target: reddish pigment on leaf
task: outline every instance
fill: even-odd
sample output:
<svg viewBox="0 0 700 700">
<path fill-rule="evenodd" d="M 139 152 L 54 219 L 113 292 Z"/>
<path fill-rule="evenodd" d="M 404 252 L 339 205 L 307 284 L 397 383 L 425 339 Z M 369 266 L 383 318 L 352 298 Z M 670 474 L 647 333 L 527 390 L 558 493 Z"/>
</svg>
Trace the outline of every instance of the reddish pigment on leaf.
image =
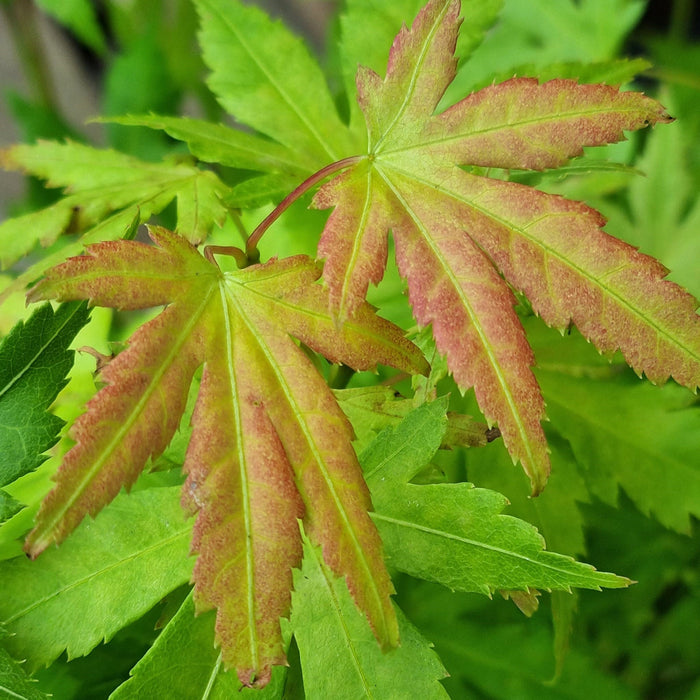
<svg viewBox="0 0 700 700">
<path fill-rule="evenodd" d="M 695 299 L 664 278 L 666 270 L 657 262 L 602 231 L 603 217 L 588 207 L 514 183 L 470 174 L 463 166 L 538 169 L 560 166 L 587 147 L 623 140 L 625 131 L 671 120 L 662 106 L 644 95 L 604 85 L 582 85 L 572 80 L 554 80 L 541 84 L 531 78 L 517 78 L 479 90 L 438 115 L 434 111 L 456 72 L 455 48 L 459 24 L 459 0 L 431 0 L 409 28 L 402 29 L 391 48 L 386 78 L 361 67 L 357 74 L 358 98 L 369 130 L 367 158 L 322 187 L 313 201 L 317 207 L 334 207 L 318 246 L 333 311 L 341 321 L 351 316 L 371 284 L 381 279 L 386 261 L 386 236 L 393 233 L 399 270 L 406 279 L 415 316 L 421 326 L 431 325 L 436 343 L 461 389 L 473 388 L 487 420 L 497 423 L 513 459 L 521 462 L 531 481 L 534 495 L 543 488 L 549 472 L 548 450 L 542 426 L 545 405 L 532 371 L 533 356 L 515 312 L 511 287 L 528 295 L 535 311 L 549 324 L 563 329 L 572 322 L 603 351 L 621 350 L 634 369 L 659 382 L 670 376 L 693 389 L 700 384 L 700 320 Z"/>
<path fill-rule="evenodd" d="M 149 231 L 156 247 L 128 241 L 98 244 L 50 271 L 30 294 L 30 299 L 89 299 L 92 303 L 131 309 L 167 303 L 165 311 L 137 331 L 127 349 L 108 364 L 101 376 L 106 384 L 72 428 L 76 443 L 56 475 L 57 484 L 43 503 L 25 548 L 33 556 L 65 538 L 87 514 L 94 515 L 166 448 L 180 422 L 195 370 L 204 365 L 184 467 L 187 476 L 182 499 L 186 511 L 197 513 L 192 546 L 198 557 L 194 575 L 197 610 L 217 609 L 216 635 L 226 666 L 235 667 L 244 686 L 261 687 L 269 681 L 272 665 L 286 663 L 279 620 L 289 611 L 292 568 L 300 564 L 301 544 L 298 520 L 302 520 L 332 569 L 345 577 L 359 607 L 365 612 L 380 644 L 387 649 L 398 644 L 398 628 L 390 598 L 393 588 L 384 564 L 380 539 L 367 511 L 373 506 L 352 446 L 353 431 L 326 384 L 294 338 L 358 370 L 387 364 L 409 373 L 428 371 L 424 358 L 396 326 L 377 316 L 368 304 L 360 305 L 353 319 L 339 329 L 330 313 L 328 293 L 317 283 L 321 269 L 305 255 L 224 273 L 182 237 L 156 226 Z"/>
</svg>

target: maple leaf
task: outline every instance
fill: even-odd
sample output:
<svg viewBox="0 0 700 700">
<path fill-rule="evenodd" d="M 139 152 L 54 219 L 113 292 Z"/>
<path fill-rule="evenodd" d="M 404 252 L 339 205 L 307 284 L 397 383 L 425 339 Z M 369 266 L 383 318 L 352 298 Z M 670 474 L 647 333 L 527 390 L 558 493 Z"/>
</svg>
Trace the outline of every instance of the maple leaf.
<svg viewBox="0 0 700 700">
<path fill-rule="evenodd" d="M 351 321 L 338 328 L 328 308 L 328 293 L 317 281 L 321 271 L 309 257 L 298 256 L 224 273 L 215 263 L 199 254 L 186 239 L 156 226 L 149 231 L 157 247 L 126 240 L 90 245 L 87 255 L 72 258 L 49 273 L 29 294 L 29 299 L 88 299 L 90 303 L 129 310 L 167 304 L 165 311 L 135 332 L 128 348 L 108 364 L 100 376 L 106 384 L 72 428 L 77 444 L 67 455 L 56 476 L 57 486 L 47 495 L 24 547 L 34 557 L 53 542 L 60 542 L 88 513 L 93 516 L 125 486 L 130 487 L 148 460 L 162 453 L 178 427 L 195 370 L 204 365 L 184 467 L 183 507 L 198 514 L 191 546 L 199 553 L 193 576 L 198 611 L 217 607 L 217 636 L 226 665 L 235 667 L 243 684 L 259 687 L 269 681 L 271 666 L 285 661 L 278 619 L 289 611 L 292 568 L 301 562 L 302 545 L 297 521 L 300 517 L 334 573 L 345 576 L 358 606 L 365 612 L 382 647 L 397 645 L 397 622 L 389 598 L 393 588 L 383 563 L 381 542 L 368 514 L 372 504 L 351 444 L 352 429 L 329 389 L 295 338 L 334 362 L 342 362 L 358 370 L 374 368 L 378 362 L 412 373 L 427 371 L 422 355 L 393 324 L 378 317 L 367 303 L 361 306 Z"/>
<path fill-rule="evenodd" d="M 222 225 L 227 211 L 221 200 L 229 189 L 215 174 L 184 163 L 152 163 L 109 149 L 97 149 L 74 142 L 40 141 L 33 145 L 20 144 L 0 151 L 0 166 L 8 170 L 17 170 L 44 179 L 49 187 L 62 187 L 67 195 L 46 208 L 7 220 L 0 225 L 0 268 L 7 268 L 32 251 L 37 244 L 46 247 L 54 244 L 64 232 L 79 232 L 80 236 L 62 246 L 61 250 L 43 255 L 0 291 L 0 302 L 12 292 L 25 288 L 53 265 L 71 255 L 80 253 L 87 244 L 123 237 L 163 209 L 176 198 L 177 202 L 177 230 L 194 243 L 202 242 L 210 233 L 215 224 Z"/>
<path fill-rule="evenodd" d="M 38 309 L 26 323 L 18 323 L 0 345 L 0 486 L 4 487 L 37 468 L 46 458 L 44 452 L 56 442 L 63 421 L 47 411 L 66 382 L 65 377 L 73 364 L 73 352 L 67 349 L 81 327 L 87 323 L 89 316 L 84 304 L 64 305 L 55 311 L 47 304 Z M 0 523 L 22 507 L 0 488 Z"/>
<path fill-rule="evenodd" d="M 545 403 L 531 368 L 535 359 L 514 309 L 513 288 L 524 293 L 545 323 L 562 329 L 573 323 L 602 351 L 621 350 L 630 366 L 656 383 L 671 377 L 693 389 L 700 384 L 700 323 L 695 299 L 667 279 L 664 266 L 602 231 L 604 218 L 586 205 L 511 182 L 477 175 L 464 167 L 539 169 L 558 167 L 587 147 L 624 139 L 623 131 L 670 120 L 661 104 L 643 95 L 603 85 L 584 85 L 572 80 L 513 79 L 479 90 L 439 114 L 433 113 L 456 72 L 454 53 L 459 24 L 459 0 L 431 0 L 419 14 L 410 29 L 404 27 L 394 40 L 384 81 L 372 70 L 360 67 L 357 76 L 358 101 L 365 117 L 369 141 L 367 155 L 320 188 L 313 201 L 317 208 L 334 207 L 318 246 L 334 314 L 342 321 L 351 317 L 372 283 L 381 280 L 387 257 L 387 234 L 392 230 L 399 272 L 407 279 L 409 298 L 419 325 L 431 325 L 435 340 L 460 388 L 472 388 L 488 421 L 497 423 L 512 458 L 521 462 L 536 494 L 544 487 L 549 471 L 548 451 L 542 426 Z"/>
</svg>

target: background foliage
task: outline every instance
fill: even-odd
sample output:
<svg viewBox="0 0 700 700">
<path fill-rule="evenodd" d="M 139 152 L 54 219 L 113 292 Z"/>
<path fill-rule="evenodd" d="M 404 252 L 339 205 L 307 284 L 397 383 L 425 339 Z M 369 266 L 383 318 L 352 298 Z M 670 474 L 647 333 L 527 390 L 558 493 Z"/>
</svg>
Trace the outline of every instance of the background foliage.
<svg viewBox="0 0 700 700">
<path fill-rule="evenodd" d="M 400 573 L 395 576 L 404 654 L 395 667 L 372 665 L 373 639 L 365 634 L 347 591 L 330 573 L 307 540 L 303 570 L 296 573 L 290 670 L 277 669 L 264 697 L 303 697 L 344 697 L 360 697 L 364 687 L 335 650 L 359 648 L 366 668 L 377 671 L 377 697 L 442 696 L 442 686 L 453 698 L 700 698 L 700 655 L 696 622 L 700 617 L 697 524 L 700 509 L 700 405 L 696 397 L 672 384 L 660 389 L 639 381 L 622 362 L 604 360 L 574 332 L 565 338 L 545 327 L 521 308 L 538 361 L 537 377 L 546 395 L 553 468 L 551 480 L 541 497 L 529 500 L 529 485 L 498 442 L 479 449 L 443 451 L 428 456 L 436 472 L 505 494 L 511 503 L 507 512 L 537 526 L 552 551 L 575 556 L 638 582 L 628 590 L 543 594 L 540 609 L 528 620 L 510 601 L 457 592 Z M 26 384 L 0 394 L 0 415 L 16 416 L 17 407 L 42 415 L 49 435 L 25 437 L 31 455 L 21 478 L 7 472 L 8 454 L 1 455 L 0 532 L 2 619 L 16 637 L 0 632 L 0 683 L 27 697 L 92 698 L 169 697 L 228 697 L 239 689 L 235 675 L 221 672 L 212 646 L 213 615 L 194 617 L 186 583 L 191 573 L 186 530 L 178 510 L 179 471 L 186 437 L 175 441 L 129 497 L 120 496 L 95 524 L 85 524 L 30 577 L 17 538 L 26 531 L 67 443 L 63 439 L 36 472 L 38 457 L 56 438 L 56 420 L 43 413 L 53 400 L 53 414 L 70 423 L 94 390 L 94 359 L 79 355 L 64 388 L 66 348 L 90 345 L 107 354 L 136 327 L 134 317 L 99 309 L 74 342 L 84 308 L 75 306 L 53 314 L 45 308 L 21 327 L 32 346 L 43 332 L 47 351 L 25 372 Z M 661 99 L 677 122 L 590 154 L 591 160 L 562 173 L 517 176 L 526 183 L 586 201 L 609 217 L 608 231 L 660 258 L 672 270 L 671 277 L 699 297 L 700 153 L 700 48 L 693 42 L 692 3 L 675 1 L 668 16 L 652 23 L 651 8 L 643 0 L 505 1 L 499 19 L 453 83 L 445 100 L 454 100 L 483 85 L 512 75 L 579 76 L 615 82 L 614 71 L 638 72 L 611 60 L 635 53 L 651 62 L 636 86 Z M 190 0 L 115 2 L 68 4 L 44 0 L 37 4 L 67 28 L 88 54 L 101 83 L 103 114 L 178 113 L 185 109 L 216 122 L 223 114 L 202 82 L 205 69 L 196 46 L 196 18 Z M 385 2 L 385 23 L 362 24 L 367 2 L 347 0 L 347 11 L 330 23 L 323 61 L 336 89 L 346 80 L 341 66 L 357 61 L 383 72 L 390 41 L 402 21 L 410 20 L 422 3 L 411 0 Z M 27 52 L 26 69 L 36 68 L 32 94 L 5 96 L 27 142 L 44 137 L 83 139 L 80 127 L 67 126 L 41 69 L 40 45 Z M 149 161 L 175 155 L 174 169 L 192 167 L 186 149 L 163 131 L 110 123 L 104 127 L 105 145 Z M 313 252 L 326 213 L 305 209 L 309 198 L 295 205 L 261 246 L 263 256 Z M 474 47 L 499 10 L 501 1 L 465 2 L 466 23 L 457 53 Z M 407 328 L 413 324 L 394 269 L 371 298 L 383 314 Z M 56 194 L 29 180 L 26 197 L 12 208 L 17 215 L 48 205 Z M 0 311 L 0 330 L 7 333 L 24 314 L 18 295 L 11 295 Z M 451 393 L 450 410 L 478 415 L 472 397 L 461 398 L 447 378 L 441 378 L 438 393 Z M 250 229 L 270 210 L 242 183 L 237 196 L 256 207 L 243 216 Z M 155 499 L 173 514 L 167 539 L 147 522 Z M 41 396 L 31 389 L 32 376 L 51 374 L 56 392 Z M 371 468 L 371 426 L 363 437 L 362 467 Z M 351 57 L 338 54 L 340 31 L 350 32 Z M 139 596 L 130 595 L 143 571 L 152 571 L 147 589 L 139 582 Z M 22 3 L 7 1 L 2 6 L 9 23 Z M 434 443 L 437 429 L 425 428 L 416 443 Z M 221 167 L 218 174 L 231 184 L 241 180 L 240 174 Z M 170 545 L 155 557 L 148 536 Z M 12 267 L 1 280 L 4 286 L 23 269 Z M 168 226 L 175 212 L 165 206 L 160 220 Z M 64 236 L 48 252 L 63 257 Z M 627 167 L 596 166 L 602 156 Z M 105 560 L 117 574 L 104 578 Z M 435 654 L 425 654 L 425 639 L 433 643 Z M 304 615 L 318 626 L 296 625 Z M 222 242 L 236 233 L 223 231 Z"/>
</svg>

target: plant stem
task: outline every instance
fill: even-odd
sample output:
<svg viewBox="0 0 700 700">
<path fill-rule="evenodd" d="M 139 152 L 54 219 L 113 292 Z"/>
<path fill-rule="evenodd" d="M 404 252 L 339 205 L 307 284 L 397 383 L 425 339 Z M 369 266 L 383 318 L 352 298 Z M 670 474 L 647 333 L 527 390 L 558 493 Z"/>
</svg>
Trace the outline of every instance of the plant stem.
<svg viewBox="0 0 700 700">
<path fill-rule="evenodd" d="M 38 29 L 34 4 L 28 0 L 12 0 L 8 2 L 0 2 L 0 8 L 5 17 L 28 82 L 35 93 L 35 98 L 45 106 L 58 112 L 54 91 L 47 62 Z"/>
<path fill-rule="evenodd" d="M 309 177 L 283 199 L 277 207 L 257 226 L 248 239 L 246 246 L 246 253 L 249 257 L 254 256 L 260 239 L 271 224 L 275 222 L 290 205 L 311 188 L 330 175 L 349 167 L 357 163 L 367 156 L 358 155 L 342 159 L 326 166 Z"/>
<path fill-rule="evenodd" d="M 234 246 L 228 246 L 208 245 L 204 247 L 204 257 L 211 263 L 216 264 L 214 257 L 215 254 L 219 254 L 231 256 L 235 259 L 237 266 L 241 269 L 247 267 L 250 263 L 248 256 L 240 249 Z"/>
</svg>

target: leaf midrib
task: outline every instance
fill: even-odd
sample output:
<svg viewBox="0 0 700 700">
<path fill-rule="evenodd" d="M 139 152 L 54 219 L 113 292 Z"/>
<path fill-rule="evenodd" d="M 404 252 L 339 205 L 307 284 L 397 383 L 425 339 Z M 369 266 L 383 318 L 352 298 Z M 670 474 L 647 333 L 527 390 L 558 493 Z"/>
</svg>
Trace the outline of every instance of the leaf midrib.
<svg viewBox="0 0 700 700">
<path fill-rule="evenodd" d="M 319 559 L 317 551 L 315 547 L 311 546 L 308 551 L 312 552 L 317 565 L 323 577 L 323 581 L 329 597 L 331 606 L 339 625 L 342 630 L 343 636 L 346 642 L 346 647 L 352 660 L 353 666 L 359 678 L 366 698 L 371 698 L 375 697 L 370 684 L 363 669 L 357 649 L 348 627 L 339 601 L 334 590 L 332 581 L 329 577 L 329 572 L 323 561 Z"/>
<path fill-rule="evenodd" d="M 516 122 L 507 122 L 479 128 L 465 132 L 422 140 L 417 143 L 409 144 L 396 148 L 392 148 L 382 151 L 382 155 L 386 156 L 425 149 L 427 150 L 432 146 L 451 143 L 455 141 L 465 140 L 489 134 L 523 128 L 533 125 L 551 123 L 556 125 L 569 119 L 591 116 L 608 115 L 612 112 L 626 114 L 639 113 L 639 108 L 621 108 L 613 109 L 600 107 L 595 109 L 573 111 L 523 119 Z M 440 118 L 434 116 L 431 121 Z"/>
<path fill-rule="evenodd" d="M 58 337 L 65 328 L 74 318 L 78 312 L 80 312 L 82 307 L 79 304 L 74 311 L 67 317 L 60 326 L 56 328 L 49 338 L 41 345 L 37 348 L 35 353 L 27 360 L 24 368 L 9 381 L 0 391 L 0 399 L 2 399 L 3 395 L 9 391 L 15 383 L 19 381 L 25 374 L 31 370 L 34 364 L 39 358 Z M 56 312 L 52 312 L 52 320 L 55 320 Z M 68 351 L 67 347 L 64 352 Z"/>
<path fill-rule="evenodd" d="M 403 519 L 384 514 L 379 510 L 370 513 L 371 518 L 411 530 L 415 530 L 429 535 L 450 540 L 466 545 L 523 561 L 534 566 L 550 570 L 568 578 L 574 577 L 583 581 L 585 585 L 577 585 L 577 587 L 590 588 L 594 586 L 598 588 L 602 585 L 609 587 L 614 583 L 619 583 L 620 587 L 624 587 L 624 583 L 618 582 L 614 574 L 608 574 L 591 568 L 588 577 L 582 573 L 573 571 L 514 552 L 466 537 Z M 555 584 L 548 584 L 547 588 L 555 590 L 568 590 L 572 584 L 567 584 L 566 588 L 557 588 Z M 581 566 L 589 566 L 570 558 L 569 563 Z M 407 489 L 422 487 L 408 484 L 403 487 Z M 543 555 L 550 554 L 545 550 L 541 550 Z M 611 581 L 609 577 L 615 577 L 615 581 Z M 590 580 L 599 577 L 597 582 Z"/>
<path fill-rule="evenodd" d="M 182 530 L 147 547 L 131 553 L 124 557 L 65 585 L 49 594 L 35 601 L 30 605 L 4 620 L 4 624 L 9 624 L 27 615 L 37 608 L 47 603 L 58 596 L 66 593 L 80 586 L 85 585 L 102 576 L 107 575 L 118 567 L 125 566 L 138 558 L 147 556 L 161 548 L 169 547 L 174 542 L 180 538 L 190 538 L 190 528 L 184 520 L 185 525 Z"/>
<path fill-rule="evenodd" d="M 305 306 L 299 306 L 283 298 L 267 293 L 255 288 L 255 282 L 250 282 L 242 285 L 248 291 L 294 314 L 298 314 L 318 321 L 322 321 L 335 331 L 336 327 L 335 323 L 329 312 L 315 311 Z M 343 321 L 343 327 L 360 337 L 367 337 L 394 352 L 399 352 L 412 367 L 411 357 L 408 352 L 390 342 L 382 332 L 374 332 L 360 323 L 355 323 L 352 317 Z M 236 280 L 231 278 L 237 284 L 241 284 Z M 310 341 L 303 341 L 310 345 Z"/>
<path fill-rule="evenodd" d="M 381 146 L 394 129 L 407 109 L 411 98 L 415 90 L 418 78 L 432 43 L 433 38 L 442 25 L 442 21 L 451 4 L 451 0 L 445 0 L 442 10 L 438 15 L 425 40 L 418 56 L 405 93 L 403 102 L 397 111 L 392 121 L 381 135 L 374 146 L 370 145 L 372 152 L 376 154 L 380 153 Z"/>
<path fill-rule="evenodd" d="M 335 512 L 340 516 L 345 533 L 352 543 L 352 547 L 356 554 L 355 561 L 359 562 L 364 570 L 367 581 L 371 582 L 372 595 L 375 600 L 376 609 L 383 611 L 382 598 L 376 586 L 372 568 L 365 556 L 363 548 L 358 540 L 352 522 L 343 506 L 334 482 L 326 467 L 325 460 L 304 417 L 304 413 L 299 406 L 292 389 L 287 382 L 283 372 L 276 361 L 274 353 L 265 341 L 262 334 L 245 312 L 242 305 L 235 299 L 235 295 L 230 295 L 239 315 L 264 356 L 270 369 L 271 369 L 289 407 L 293 412 L 295 424 L 300 428 L 302 434 L 328 490 L 335 507 Z"/>
<path fill-rule="evenodd" d="M 241 498 L 245 531 L 246 595 L 246 609 L 249 644 L 252 666 L 257 671 L 260 667 L 259 642 L 256 623 L 257 609 L 255 594 L 256 587 L 254 557 L 254 531 L 252 523 L 249 480 L 246 467 L 247 463 L 243 444 L 245 437 L 241 416 L 233 346 L 234 342 L 231 313 L 228 301 L 236 302 L 232 295 L 228 294 L 225 279 L 221 279 L 218 286 L 224 320 L 225 344 L 226 342 L 225 363 L 235 425 L 236 447 L 240 479 Z"/>
<path fill-rule="evenodd" d="M 153 378 L 124 422 L 105 448 L 84 475 L 79 483 L 48 523 L 44 523 L 37 531 L 37 535 L 33 539 L 35 544 L 43 540 L 46 535 L 54 530 L 89 486 L 100 471 L 104 464 L 111 456 L 116 446 L 120 444 L 135 422 L 139 419 L 148 400 L 160 385 L 160 381 L 167 370 L 179 354 L 180 350 L 190 337 L 193 329 L 199 321 L 216 287 L 212 285 L 200 304 L 190 317 L 181 332 L 173 343 L 165 360 L 154 374 Z"/>
</svg>

